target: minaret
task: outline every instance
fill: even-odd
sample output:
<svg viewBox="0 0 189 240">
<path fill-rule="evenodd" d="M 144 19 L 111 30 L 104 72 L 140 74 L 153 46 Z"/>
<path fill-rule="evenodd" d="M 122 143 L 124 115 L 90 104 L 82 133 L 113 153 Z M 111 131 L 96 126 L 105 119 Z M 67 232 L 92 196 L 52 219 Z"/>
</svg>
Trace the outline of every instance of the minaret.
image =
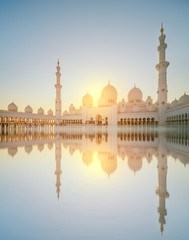
<svg viewBox="0 0 189 240">
<path fill-rule="evenodd" d="M 61 169 L 61 142 L 60 140 L 56 140 L 55 145 L 55 153 L 56 165 L 56 169 L 55 173 L 56 177 L 56 184 L 57 196 L 59 200 L 60 189 L 61 183 L 61 181 L 60 176 L 62 172 Z"/>
<path fill-rule="evenodd" d="M 161 233 L 163 233 L 164 227 L 162 226 L 166 223 L 165 218 L 166 214 L 167 216 L 166 203 L 166 198 L 169 197 L 169 193 L 167 191 L 167 158 L 166 141 L 165 136 L 164 134 L 160 134 L 158 140 L 158 152 L 157 156 L 158 164 L 157 169 L 158 167 L 158 186 L 156 190 L 156 194 L 159 195 L 159 205 L 157 209 L 159 214 L 159 218 L 160 228 Z"/>
<path fill-rule="evenodd" d="M 164 34 L 163 23 L 161 26 L 161 31 L 160 29 L 161 34 L 159 38 L 159 43 L 160 43 L 157 49 L 159 53 L 159 64 L 156 65 L 156 69 L 158 72 L 158 92 L 157 90 L 158 96 L 158 111 L 159 125 L 164 125 L 166 122 L 167 101 L 167 91 L 168 93 L 167 86 L 167 72 L 166 72 L 168 65 L 169 67 L 169 62 L 166 61 L 166 55 L 165 51 L 167 47 L 167 44 L 163 41 L 165 41 L 166 35 Z"/>
<path fill-rule="evenodd" d="M 56 94 L 55 107 L 56 119 L 56 123 L 58 126 L 61 122 L 61 103 L 62 105 L 61 96 L 61 91 L 62 85 L 60 83 L 60 79 L 61 75 L 60 71 L 59 60 L 58 61 L 57 65 L 58 64 L 56 68 L 57 68 L 56 77 L 57 75 L 57 82 L 55 86 L 56 90 Z"/>
</svg>

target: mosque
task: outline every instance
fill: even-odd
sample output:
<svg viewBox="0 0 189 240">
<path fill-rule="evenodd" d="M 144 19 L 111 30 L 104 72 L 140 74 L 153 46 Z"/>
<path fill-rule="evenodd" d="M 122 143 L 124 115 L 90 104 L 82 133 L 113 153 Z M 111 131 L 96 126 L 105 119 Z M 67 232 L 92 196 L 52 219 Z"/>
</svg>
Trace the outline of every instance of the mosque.
<svg viewBox="0 0 189 240">
<path fill-rule="evenodd" d="M 135 86 L 128 92 L 128 101 L 126 102 L 124 98 L 119 102 L 117 101 L 118 93 L 115 87 L 109 82 L 102 90 L 100 99 L 98 101 L 98 105 L 96 108 L 93 104 L 93 97 L 88 92 L 82 99 L 82 106 L 78 109 L 72 104 L 70 105 L 69 110 L 62 113 L 62 109 L 61 90 L 62 86 L 60 80 L 61 75 L 60 70 L 59 61 L 58 61 L 56 74 L 57 80 L 55 87 L 56 89 L 55 112 L 54 116 L 51 108 L 46 115 L 43 109 L 39 108 L 37 113 L 33 113 L 32 107 L 28 105 L 25 109 L 25 112 L 18 112 L 18 108 L 15 103 L 10 103 L 8 106 L 8 111 L 4 110 L 0 110 L 0 125 L 13 124 L 18 124 L 41 125 L 47 124 L 54 125 L 68 125 L 72 124 L 83 125 L 155 125 L 164 125 L 167 123 L 188 124 L 189 120 L 189 97 L 186 93 L 177 100 L 176 99 L 170 103 L 167 102 L 168 87 L 167 84 L 167 69 L 169 63 L 166 59 L 166 51 L 167 45 L 165 42 L 165 37 L 163 25 L 162 25 L 160 30 L 159 45 L 157 49 L 159 53 L 159 62 L 156 66 L 156 70 L 158 71 L 158 80 L 157 99 L 154 103 L 152 98 L 149 95 L 145 101 L 143 98 L 143 94 L 141 90 Z"/>
</svg>

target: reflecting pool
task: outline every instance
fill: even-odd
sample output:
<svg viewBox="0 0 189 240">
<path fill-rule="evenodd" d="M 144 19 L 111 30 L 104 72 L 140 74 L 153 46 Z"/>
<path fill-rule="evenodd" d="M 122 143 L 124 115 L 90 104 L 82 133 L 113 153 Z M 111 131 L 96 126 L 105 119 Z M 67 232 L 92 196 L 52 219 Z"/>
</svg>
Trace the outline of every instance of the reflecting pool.
<svg viewBox="0 0 189 240">
<path fill-rule="evenodd" d="M 167 128 L 145 127 L 80 127 L 55 127 L 13 128 L 1 133 L 0 138 L 0 204 L 1 208 L 0 215 L 0 239 L 102 239 L 146 239 L 189 239 L 189 140 L 189 128 L 175 126 Z"/>
</svg>

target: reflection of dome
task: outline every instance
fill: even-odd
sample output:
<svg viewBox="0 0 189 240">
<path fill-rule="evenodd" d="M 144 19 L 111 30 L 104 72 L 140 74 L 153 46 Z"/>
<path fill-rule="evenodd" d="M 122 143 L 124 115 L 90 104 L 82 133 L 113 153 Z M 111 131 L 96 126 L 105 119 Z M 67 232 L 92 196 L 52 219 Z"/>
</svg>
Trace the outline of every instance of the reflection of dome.
<svg viewBox="0 0 189 240">
<path fill-rule="evenodd" d="M 8 107 L 8 111 L 12 111 L 17 112 L 18 110 L 18 108 L 14 102 L 13 102 L 9 104 Z"/>
<path fill-rule="evenodd" d="M 170 106 L 171 108 L 177 106 L 178 105 L 178 101 L 175 97 L 175 100 L 171 102 Z"/>
<path fill-rule="evenodd" d="M 189 164 L 189 161 L 188 156 L 187 156 L 183 154 L 184 155 L 180 154 L 179 153 L 178 158 L 184 165 L 185 166 L 187 164 Z"/>
<path fill-rule="evenodd" d="M 48 148 L 51 149 L 53 148 L 53 143 L 48 143 Z"/>
<path fill-rule="evenodd" d="M 112 155 L 111 153 L 107 153 L 99 152 L 98 154 L 98 158 L 101 162 L 102 169 L 108 174 L 108 176 L 114 172 L 117 168 L 117 160 L 116 156 Z"/>
<path fill-rule="evenodd" d="M 41 151 L 44 149 L 44 145 L 42 144 L 38 144 L 38 150 Z"/>
<path fill-rule="evenodd" d="M 33 149 L 32 145 L 27 145 L 29 146 L 25 146 L 25 152 L 27 152 L 29 154 L 32 150 Z"/>
<path fill-rule="evenodd" d="M 44 114 L 44 110 L 40 107 L 38 110 L 38 114 Z"/>
<path fill-rule="evenodd" d="M 88 166 L 91 162 L 92 164 L 93 158 L 93 153 L 91 152 L 83 152 L 82 157 L 83 164 L 84 163 Z"/>
<path fill-rule="evenodd" d="M 69 152 L 72 156 L 73 154 L 75 151 L 75 150 L 73 146 L 69 146 Z"/>
<path fill-rule="evenodd" d="M 189 94 L 188 96 L 185 92 L 184 95 L 179 98 L 178 103 L 179 104 L 184 104 L 189 103 Z"/>
<path fill-rule="evenodd" d="M 48 115 L 52 116 L 53 115 L 53 111 L 51 109 L 48 111 Z"/>
<path fill-rule="evenodd" d="M 25 107 L 25 113 L 32 113 L 33 111 L 33 110 L 30 105 L 29 105 Z"/>
<path fill-rule="evenodd" d="M 176 160 L 178 156 L 176 152 L 170 152 L 170 155 Z"/>
<path fill-rule="evenodd" d="M 108 82 L 108 85 L 104 87 L 102 91 L 101 96 L 108 99 L 114 99 L 116 103 L 117 99 L 117 91 L 115 87 L 110 84 L 110 82 Z"/>
<path fill-rule="evenodd" d="M 137 170 L 138 172 L 142 167 L 142 161 L 141 157 L 138 157 L 134 155 L 132 156 L 128 156 L 128 165 L 130 169 L 134 171 L 134 174 Z"/>
<path fill-rule="evenodd" d="M 12 156 L 12 157 L 16 154 L 18 150 L 17 147 L 10 147 L 12 148 L 8 148 L 8 154 Z"/>
<path fill-rule="evenodd" d="M 128 94 L 128 100 L 129 102 L 140 101 L 141 103 L 142 99 L 142 92 L 138 87 L 137 89 L 135 85 L 134 88 L 131 89 Z"/>
<path fill-rule="evenodd" d="M 83 96 L 82 101 L 82 105 L 85 106 L 93 106 L 93 100 L 92 96 L 87 93 L 87 94 Z"/>
<path fill-rule="evenodd" d="M 63 143 L 64 148 L 67 149 L 68 147 L 68 143 Z"/>
</svg>

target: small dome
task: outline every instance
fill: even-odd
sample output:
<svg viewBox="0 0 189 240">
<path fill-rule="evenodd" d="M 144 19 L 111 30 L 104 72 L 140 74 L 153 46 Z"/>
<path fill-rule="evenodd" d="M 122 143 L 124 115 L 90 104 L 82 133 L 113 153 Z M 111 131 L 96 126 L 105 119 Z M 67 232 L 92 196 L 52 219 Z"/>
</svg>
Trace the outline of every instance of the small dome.
<svg viewBox="0 0 189 240">
<path fill-rule="evenodd" d="M 179 153 L 178 158 L 184 165 L 189 164 L 189 160 L 187 155 L 181 154 L 180 155 Z"/>
<path fill-rule="evenodd" d="M 179 104 L 184 104 L 189 103 L 189 94 L 188 96 L 185 92 L 184 95 L 179 98 L 178 103 Z"/>
<path fill-rule="evenodd" d="M 101 166 L 105 173 L 106 172 L 110 177 L 110 173 L 111 174 L 116 171 L 117 167 L 117 159 L 116 155 L 114 155 L 110 153 L 98 152 L 98 158 L 101 162 Z"/>
<path fill-rule="evenodd" d="M 63 113 L 63 115 L 68 115 L 68 111 L 65 110 Z"/>
<path fill-rule="evenodd" d="M 8 148 L 8 154 L 12 156 L 12 157 L 16 154 L 18 150 L 17 147 L 12 147 Z"/>
<path fill-rule="evenodd" d="M 82 101 L 82 105 L 85 106 L 93 106 L 93 99 L 91 95 L 87 93 L 87 94 L 83 96 Z"/>
<path fill-rule="evenodd" d="M 116 103 L 117 99 L 117 91 L 115 87 L 110 84 L 110 82 L 108 82 L 108 85 L 104 87 L 102 91 L 101 96 L 108 99 L 114 99 Z"/>
<path fill-rule="evenodd" d="M 137 89 L 135 85 L 134 88 L 131 89 L 128 94 L 128 100 L 129 102 L 140 101 L 141 103 L 142 99 L 142 95 L 143 96 L 142 92 L 138 87 Z"/>
<path fill-rule="evenodd" d="M 43 108 L 40 107 L 38 110 L 38 114 L 44 114 L 44 112 Z"/>
<path fill-rule="evenodd" d="M 29 154 L 32 150 L 33 149 L 32 145 L 28 145 L 28 147 L 26 144 L 25 148 L 25 152 L 27 152 Z"/>
<path fill-rule="evenodd" d="M 175 97 L 175 100 L 171 102 L 170 107 L 173 108 L 171 107 L 176 107 L 178 105 L 178 101 Z"/>
<path fill-rule="evenodd" d="M 142 159 L 134 156 L 129 156 L 128 159 L 128 165 L 130 169 L 134 171 L 134 174 L 137 170 L 138 172 L 142 167 Z"/>
<path fill-rule="evenodd" d="M 25 107 L 25 113 L 32 113 L 33 111 L 33 110 L 30 105 L 29 105 Z"/>
<path fill-rule="evenodd" d="M 53 147 L 53 143 L 48 143 L 48 148 L 51 150 Z"/>
<path fill-rule="evenodd" d="M 9 104 L 8 107 L 8 111 L 12 111 L 17 112 L 18 110 L 18 108 L 14 102 L 13 102 Z"/>
<path fill-rule="evenodd" d="M 48 111 L 48 115 L 52 116 L 53 115 L 53 111 L 51 109 Z"/>
<path fill-rule="evenodd" d="M 152 100 L 151 96 L 148 96 L 146 100 L 146 102 L 152 102 Z"/>
<path fill-rule="evenodd" d="M 83 164 L 84 162 L 87 166 L 92 163 L 93 159 L 93 153 L 91 152 L 83 152 L 82 157 Z"/>
<path fill-rule="evenodd" d="M 38 150 L 41 152 L 44 148 L 44 144 L 38 144 Z"/>
</svg>

